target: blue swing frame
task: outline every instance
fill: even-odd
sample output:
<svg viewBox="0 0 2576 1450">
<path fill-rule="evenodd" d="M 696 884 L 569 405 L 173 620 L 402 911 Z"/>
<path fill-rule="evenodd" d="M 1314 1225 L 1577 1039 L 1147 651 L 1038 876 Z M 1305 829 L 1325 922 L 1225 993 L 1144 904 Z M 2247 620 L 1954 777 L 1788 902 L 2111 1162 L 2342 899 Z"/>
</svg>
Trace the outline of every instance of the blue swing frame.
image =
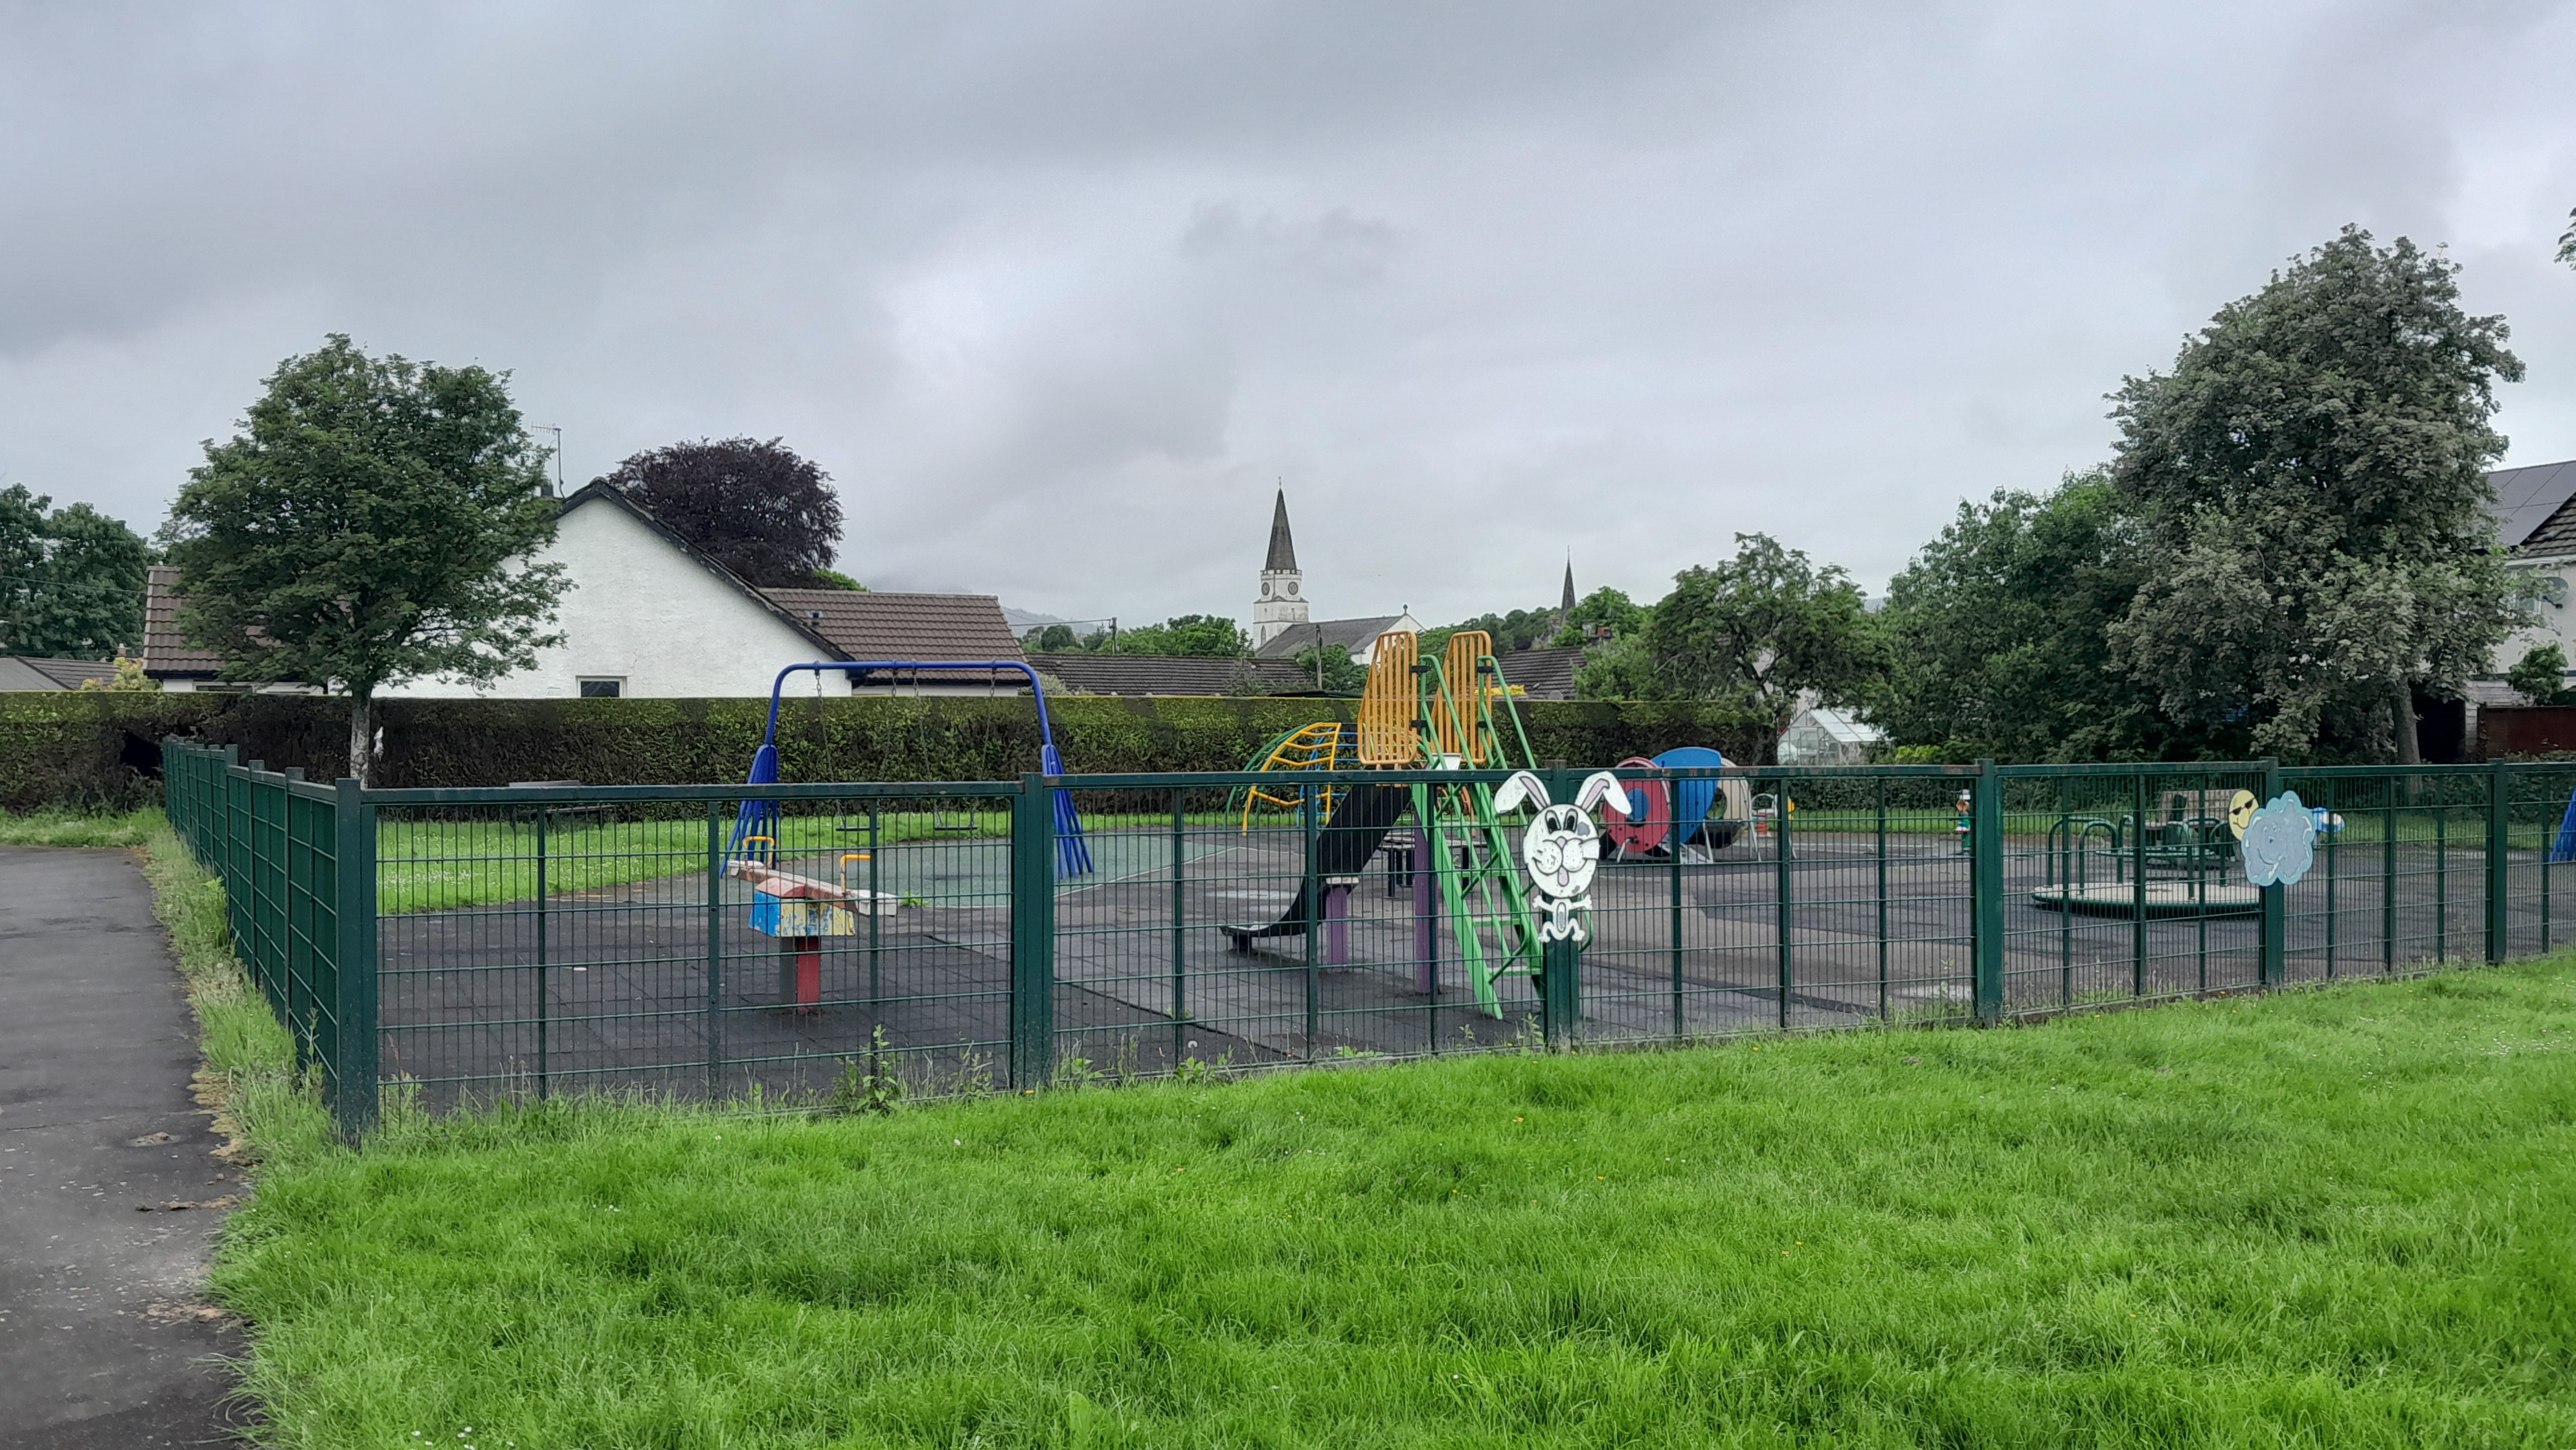
<svg viewBox="0 0 2576 1450">
<path fill-rule="evenodd" d="M 1026 677 L 1036 704 L 1042 739 L 1040 772 L 1051 777 L 1064 775 L 1063 763 L 1052 736 L 1051 719 L 1037 672 L 1024 662 L 1014 661 L 817 661 L 790 665 L 780 670 L 773 683 L 764 738 L 745 782 L 751 785 L 778 783 L 779 761 L 776 739 L 784 685 L 789 676 L 804 672 L 840 671 L 851 676 L 853 686 L 876 671 L 1012 671 Z M 1081 821 L 1068 791 L 1058 788 L 1054 793 L 1053 811 L 1058 879 L 1069 879 L 1091 874 L 1093 865 Z M 780 808 L 775 800 L 754 800 L 743 802 L 726 852 L 729 859 L 739 857 L 746 839 L 764 835 L 776 846 Z"/>
</svg>

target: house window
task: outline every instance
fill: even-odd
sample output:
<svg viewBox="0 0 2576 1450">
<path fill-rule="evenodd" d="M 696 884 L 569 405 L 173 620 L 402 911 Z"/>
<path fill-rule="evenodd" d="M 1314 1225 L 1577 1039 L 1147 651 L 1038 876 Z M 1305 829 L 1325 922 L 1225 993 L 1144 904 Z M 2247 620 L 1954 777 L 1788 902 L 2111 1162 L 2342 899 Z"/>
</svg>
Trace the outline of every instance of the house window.
<svg viewBox="0 0 2576 1450">
<path fill-rule="evenodd" d="M 624 681 L 622 677 L 583 677 L 578 680 L 578 694 L 584 698 L 618 698 L 622 696 Z"/>
</svg>

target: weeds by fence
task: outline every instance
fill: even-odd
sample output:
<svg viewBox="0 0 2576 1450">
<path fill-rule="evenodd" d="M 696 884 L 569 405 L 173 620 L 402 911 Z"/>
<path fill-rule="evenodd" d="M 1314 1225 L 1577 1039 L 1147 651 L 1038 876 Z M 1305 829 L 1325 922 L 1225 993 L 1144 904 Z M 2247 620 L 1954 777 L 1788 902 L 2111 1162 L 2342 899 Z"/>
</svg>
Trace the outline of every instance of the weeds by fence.
<svg viewBox="0 0 2576 1450">
<path fill-rule="evenodd" d="M 2251 764 L 1729 770 L 1755 808 L 1678 850 L 1605 856 L 1580 961 L 1545 993 L 1529 975 L 1505 973 L 1480 1002 L 1470 964 L 1508 955 L 1516 925 L 1458 915 L 1410 818 L 1361 843 L 1329 811 L 1351 788 L 1501 778 L 1449 772 L 1075 776 L 990 782 L 761 786 L 780 811 L 762 849 L 773 868 L 833 886 L 858 907 L 783 921 L 730 869 L 743 785 L 394 790 L 322 785 L 174 739 L 165 745 L 169 818 L 228 889 L 235 947 L 324 1084 L 344 1133 L 364 1132 L 388 1091 L 427 1107 L 570 1092 L 662 1094 L 867 1110 L 909 1095 L 1573 1043 L 1647 1043 L 1865 1023 L 1981 1020 L 2543 952 L 2565 935 L 2567 866 L 2552 860 L 2576 765 L 2297 769 Z M 2266 800 L 2289 789 L 2329 814 L 2314 870 L 2294 887 L 2255 890 L 2237 867 L 2227 813 L 2241 790 Z M 1058 879 L 1050 813 L 1053 790 L 1069 790 L 1089 825 L 1090 874 Z M 1243 807 L 1256 780 L 1288 804 Z"/>
</svg>

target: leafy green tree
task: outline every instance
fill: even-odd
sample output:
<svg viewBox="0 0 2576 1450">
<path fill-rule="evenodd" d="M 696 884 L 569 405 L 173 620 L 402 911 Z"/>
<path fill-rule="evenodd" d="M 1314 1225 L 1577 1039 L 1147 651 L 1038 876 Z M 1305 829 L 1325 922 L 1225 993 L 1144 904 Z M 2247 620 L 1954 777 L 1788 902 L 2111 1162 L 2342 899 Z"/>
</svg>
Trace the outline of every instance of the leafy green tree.
<svg viewBox="0 0 2576 1450">
<path fill-rule="evenodd" d="M 1445 650 L 1450 637 L 1463 630 L 1483 630 L 1492 637 L 1496 656 L 1535 647 L 1548 641 L 1558 629 L 1557 610 L 1546 608 L 1483 614 L 1453 625 L 1422 631 L 1418 646 L 1426 658 Z"/>
<path fill-rule="evenodd" d="M 1812 690 L 1828 705 L 1863 703 L 1882 687 L 1886 665 L 1881 631 L 1865 611 L 1863 594 L 1839 566 L 1816 567 L 1806 554 L 1759 533 L 1737 536 L 1737 556 L 1714 567 L 1694 566 L 1677 574 L 1673 591 L 1652 608 L 1642 630 L 1597 655 L 1577 674 L 1578 691 L 1591 699 L 1617 692 L 1631 698 L 1692 699 L 1725 703 L 1767 724 L 1763 764 L 1768 762 L 1802 695 Z"/>
<path fill-rule="evenodd" d="M 816 587 L 829 588 L 852 592 L 867 592 L 867 586 L 848 574 L 829 568 L 818 568 L 812 571 L 811 583 Z"/>
<path fill-rule="evenodd" d="M 52 510 L 50 499 L 16 485 L 0 492 L 0 652 L 41 657 L 104 659 L 141 643 L 144 583 L 152 552 L 144 539 L 127 526 L 81 502 Z"/>
<path fill-rule="evenodd" d="M 46 531 L 50 499 L 34 495 L 21 484 L 0 490 L 0 647 L 14 654 L 36 653 L 17 646 L 20 623 L 30 611 L 47 565 Z"/>
<path fill-rule="evenodd" d="M 2156 695 L 2113 668 L 2106 626 L 2125 613 L 2144 577 L 2135 522 L 2124 516 L 2106 475 L 2074 475 L 2047 495 L 1998 489 L 1984 505 L 1962 503 L 1956 517 L 1891 582 L 1881 620 L 1888 640 L 1888 685 L 1870 704 L 1870 716 L 1900 745 L 1925 747 L 1940 759 L 2031 761 L 2158 757 L 2178 747 L 2158 711 Z"/>
<path fill-rule="evenodd" d="M 2563 648 L 2554 642 L 2533 647 L 2507 672 L 2506 683 L 2533 704 L 2567 704 L 2576 694 L 2565 688 L 2567 661 Z"/>
<path fill-rule="evenodd" d="M 1337 644 L 1328 643 L 1297 651 L 1292 661 L 1300 672 L 1313 681 L 1318 690 L 1339 693 L 1355 692 L 1365 688 L 1368 669 L 1354 660 L 1346 647 Z"/>
<path fill-rule="evenodd" d="M 1596 589 L 1579 600 L 1550 643 L 1555 647 L 1576 647 L 1603 637 L 1615 639 L 1634 633 L 1645 623 L 1646 611 L 1621 590 L 1607 586 Z"/>
<path fill-rule="evenodd" d="M 369 775 L 372 697 L 385 684 L 428 675 L 483 683 L 534 664 L 535 651 L 561 640 L 546 629 L 565 582 L 561 566 L 530 558 L 555 536 L 557 502 L 546 496 L 545 453 L 531 442 L 506 391 L 506 374 L 369 356 L 335 333 L 319 351 L 281 362 L 231 440 L 212 443 L 173 507 L 170 531 L 186 636 L 222 657 L 227 680 L 328 682 L 350 698 L 349 770 L 362 781 Z"/>
<path fill-rule="evenodd" d="M 2457 266 L 2402 239 L 2384 249 L 2350 226 L 2217 316 L 2185 345 L 2171 373 L 2129 379 L 2115 396 L 2121 435 L 2110 477 L 2138 524 L 2146 579 L 2110 635 L 2118 663 L 2155 692 L 2168 719 L 2230 749 L 2300 759 L 2371 755 L 2417 761 L 2412 692 L 2456 693 L 2513 627 L 2522 590 L 2496 544 L 2486 471 L 2506 442 L 2491 426 L 2497 382 L 2521 378 L 2501 317 L 2470 317 L 2458 306 Z"/>
<path fill-rule="evenodd" d="M 1232 619 L 1206 615 L 1187 615 L 1170 618 L 1163 623 L 1123 631 L 1102 645 L 1102 652 L 1133 655 L 1219 657 L 1239 657 L 1251 654 L 1250 636 Z"/>
<path fill-rule="evenodd" d="M 1029 638 L 1027 646 L 1032 652 L 1047 653 L 1066 653 L 1075 651 L 1080 645 L 1070 625 L 1059 623 L 1046 626 L 1034 632 Z"/>
</svg>

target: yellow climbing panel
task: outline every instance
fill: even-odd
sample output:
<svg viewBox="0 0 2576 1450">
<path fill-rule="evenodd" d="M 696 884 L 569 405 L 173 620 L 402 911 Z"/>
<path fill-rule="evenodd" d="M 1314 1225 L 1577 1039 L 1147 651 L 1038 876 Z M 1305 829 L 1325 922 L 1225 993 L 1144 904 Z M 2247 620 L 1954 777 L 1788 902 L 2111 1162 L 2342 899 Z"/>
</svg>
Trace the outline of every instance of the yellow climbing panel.
<svg viewBox="0 0 2576 1450">
<path fill-rule="evenodd" d="M 1479 667 L 1492 650 L 1491 636 L 1485 631 L 1460 630 L 1450 637 L 1442 667 L 1441 689 L 1431 708 L 1436 756 L 1460 756 L 1468 768 L 1481 768 L 1489 757 L 1489 743 L 1479 725 L 1485 703 L 1480 685 Z"/>
<path fill-rule="evenodd" d="M 1413 670 L 1417 657 L 1418 636 L 1411 632 L 1381 634 L 1376 643 L 1359 713 L 1357 755 L 1362 766 L 1412 766 L 1420 763 L 1421 745 L 1416 731 L 1417 695 Z"/>
</svg>

